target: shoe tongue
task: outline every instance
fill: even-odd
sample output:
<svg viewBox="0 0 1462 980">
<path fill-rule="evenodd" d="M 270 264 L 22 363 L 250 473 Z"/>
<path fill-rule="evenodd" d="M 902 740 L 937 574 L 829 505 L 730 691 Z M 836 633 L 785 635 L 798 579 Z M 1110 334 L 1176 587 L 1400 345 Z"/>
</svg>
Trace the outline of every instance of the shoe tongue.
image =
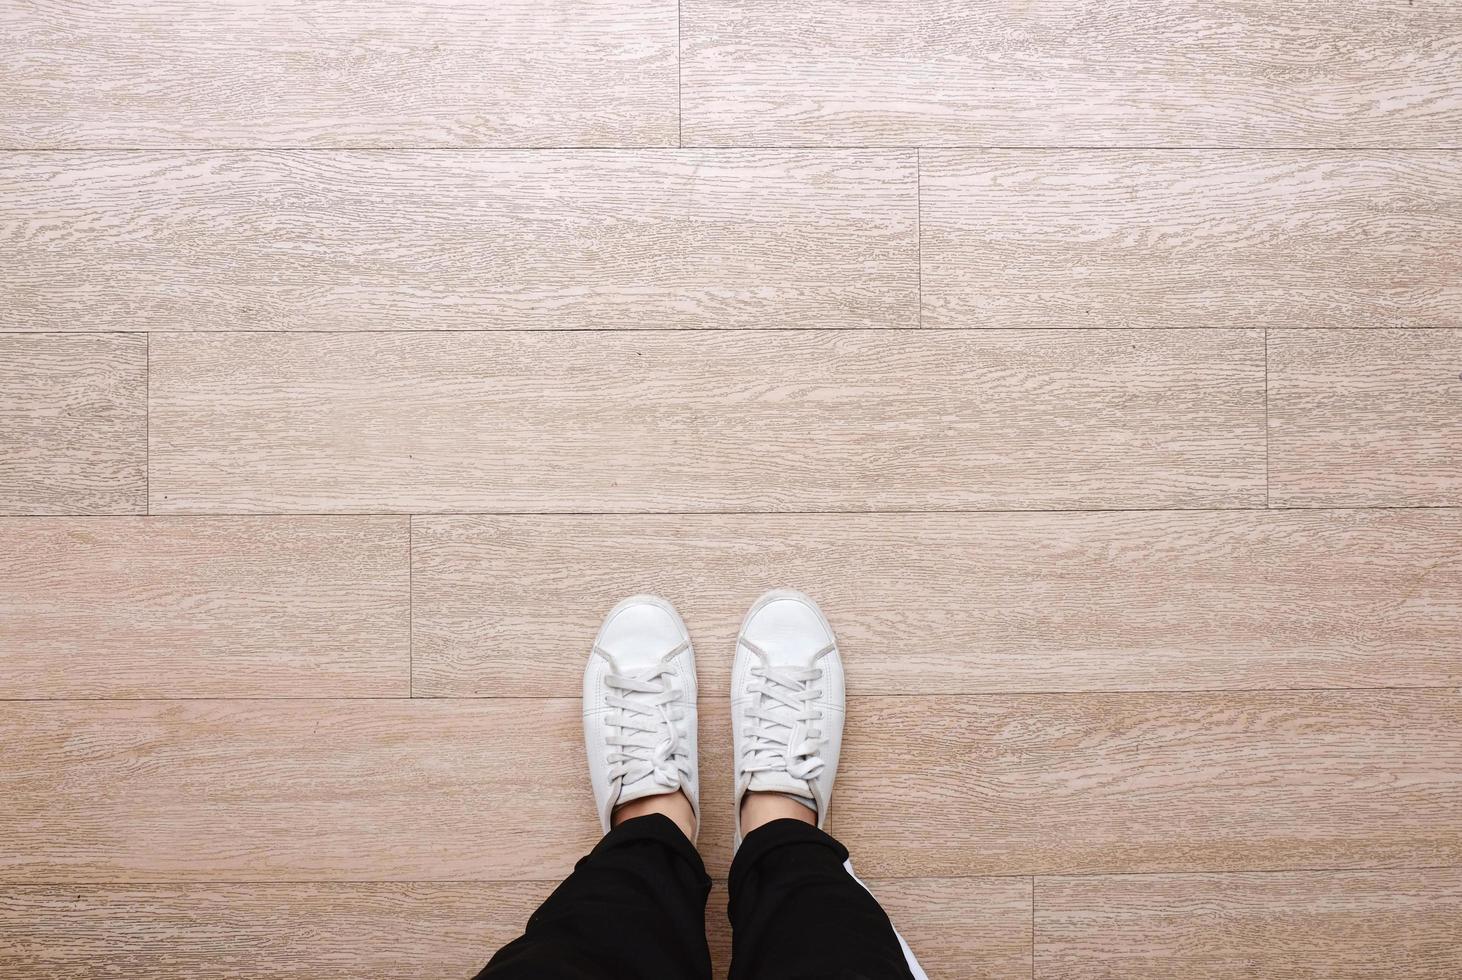
<svg viewBox="0 0 1462 980">
<path fill-rule="evenodd" d="M 668 787 L 658 781 L 653 772 L 639 778 L 633 784 L 623 784 L 614 805 L 619 806 L 642 798 L 674 792 L 682 788 L 678 779 L 676 786 Z"/>
<path fill-rule="evenodd" d="M 783 769 L 752 772 L 747 788 L 750 792 L 774 792 L 798 798 L 811 806 L 812 802 L 811 790 L 806 780 L 796 778 Z"/>
</svg>

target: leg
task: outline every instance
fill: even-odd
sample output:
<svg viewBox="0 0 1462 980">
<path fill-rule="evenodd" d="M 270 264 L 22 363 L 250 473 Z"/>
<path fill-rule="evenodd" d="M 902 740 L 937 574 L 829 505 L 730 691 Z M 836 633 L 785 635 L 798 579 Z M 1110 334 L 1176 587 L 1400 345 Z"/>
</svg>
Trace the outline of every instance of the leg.
<svg viewBox="0 0 1462 980">
<path fill-rule="evenodd" d="M 911 980 L 924 977 L 876 900 L 851 872 L 846 849 L 831 836 L 804 821 L 783 818 L 749 831 L 731 867 L 729 913 L 733 931 L 731 980 L 810 980 L 814 978 L 855 978 Z"/>
<path fill-rule="evenodd" d="M 620 822 L 593 850 L 530 918 L 524 935 L 501 949 L 478 976 L 478 980 L 614 980 L 639 977 L 660 980 L 702 980 L 710 977 L 711 967 L 705 936 L 704 913 L 710 882 L 695 848 L 671 819 L 659 813 Z"/>
<path fill-rule="evenodd" d="M 584 677 L 584 729 L 588 768 L 605 837 L 531 917 L 523 936 L 501 949 L 478 976 L 487 980 L 542 978 L 554 980 L 709 980 L 711 967 L 704 925 L 704 910 L 710 884 L 693 843 L 699 826 L 695 665 L 687 630 L 671 605 L 655 597 L 636 596 L 612 609 L 595 641 Z"/>
<path fill-rule="evenodd" d="M 839 758 L 845 709 L 843 669 L 832 628 L 812 600 L 796 592 L 773 591 L 756 601 L 742 626 L 732 676 L 732 714 L 736 772 L 736 854 L 730 873 L 730 917 L 733 929 L 732 980 L 856 980 L 927 980 L 873 895 L 853 876 L 846 849 L 823 831 Z"/>
</svg>

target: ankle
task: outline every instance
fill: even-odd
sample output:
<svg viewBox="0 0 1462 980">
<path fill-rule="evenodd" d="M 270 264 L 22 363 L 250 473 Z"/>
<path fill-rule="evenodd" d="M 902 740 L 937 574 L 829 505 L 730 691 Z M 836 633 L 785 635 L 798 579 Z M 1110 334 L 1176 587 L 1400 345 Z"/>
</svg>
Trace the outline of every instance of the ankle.
<svg viewBox="0 0 1462 980">
<path fill-rule="evenodd" d="M 816 814 L 810 808 L 780 793 L 770 792 L 747 792 L 743 798 L 741 805 L 741 830 L 743 836 L 774 820 L 781 819 L 792 819 L 816 826 Z"/>
<path fill-rule="evenodd" d="M 672 820 L 688 840 L 695 841 L 695 821 L 694 812 L 688 799 L 681 790 L 669 793 L 640 798 L 615 808 L 611 816 L 611 826 L 616 827 L 626 820 L 655 813 L 661 814 Z"/>
</svg>

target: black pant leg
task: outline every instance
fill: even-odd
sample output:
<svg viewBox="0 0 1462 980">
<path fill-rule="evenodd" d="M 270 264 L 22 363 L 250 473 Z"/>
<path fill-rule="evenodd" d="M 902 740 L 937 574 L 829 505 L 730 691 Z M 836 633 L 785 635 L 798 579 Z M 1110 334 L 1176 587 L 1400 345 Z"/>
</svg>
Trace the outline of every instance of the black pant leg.
<svg viewBox="0 0 1462 980">
<path fill-rule="evenodd" d="M 897 934 L 879 903 L 847 869 L 848 850 L 826 833 L 800 821 L 785 819 L 770 822 L 747 835 L 732 864 L 729 880 L 729 914 L 734 935 L 730 980 L 910 980 L 914 977 Z"/>
<path fill-rule="evenodd" d="M 693 845 L 667 816 L 655 814 L 628 820 L 611 830 L 530 918 L 523 936 L 502 948 L 478 975 L 476 980 L 636 980 L 709 980 L 712 973 L 703 917 L 711 882 Z"/>
</svg>

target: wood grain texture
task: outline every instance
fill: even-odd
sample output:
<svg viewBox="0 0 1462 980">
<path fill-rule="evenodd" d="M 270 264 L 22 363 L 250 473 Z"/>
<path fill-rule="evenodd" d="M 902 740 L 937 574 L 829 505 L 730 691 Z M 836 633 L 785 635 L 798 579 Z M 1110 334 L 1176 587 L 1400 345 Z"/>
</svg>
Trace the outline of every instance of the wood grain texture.
<svg viewBox="0 0 1462 980">
<path fill-rule="evenodd" d="M 1462 506 L 1462 330 L 1400 331 L 1302 331 L 1273 330 L 1268 337 L 1270 481 L 1271 503 L 1283 506 Z"/>
<path fill-rule="evenodd" d="M 1456 864 L 1462 856 L 1462 828 L 1454 818 L 1462 801 L 1462 701 L 1452 691 L 1077 695 L 969 698 L 879 697 L 851 701 L 831 828 L 852 850 L 861 870 L 874 874 L 1078 873 L 1400 867 Z M 709 771 L 727 771 L 729 760 L 714 759 Z"/>
<path fill-rule="evenodd" d="M 9 978 L 144 976 L 156 980 L 246 978 L 344 980 L 375 978 L 472 977 L 497 948 L 517 937 L 531 913 L 556 882 L 383 883 L 379 882 L 257 884 L 214 883 L 135 886 L 83 885 L 6 888 L 0 895 L 0 970 Z"/>
<path fill-rule="evenodd" d="M 744 327 L 914 327 L 918 317 L 916 166 L 912 151 L 679 151 L 573 152 L 323 151 L 319 152 L 43 153 L 0 155 L 0 182 L 14 189 L 0 203 L 0 264 L 0 328 L 23 330 L 339 330 Z"/>
<path fill-rule="evenodd" d="M 155 518 L 21 519 L 0 521 L 0 637 L 0 697 L 311 697 L 400 696 L 408 693 L 409 659 L 408 528 L 406 518 Z"/>
<path fill-rule="evenodd" d="M 794 586 L 816 597 L 836 630 L 855 694 L 928 694 L 1419 686 L 1462 687 L 1462 523 L 1452 512 L 1261 512 L 467 517 L 415 518 L 413 532 L 413 691 L 426 696 L 575 696 L 588 646 L 604 614 L 624 596 L 649 591 L 673 600 L 692 631 L 701 689 L 727 692 L 734 645 L 746 608 L 769 586 Z"/>
<path fill-rule="evenodd" d="M 1462 156 L 1448 151 L 1371 153 L 1231 151 L 929 151 L 921 152 L 923 325 L 938 327 L 1462 327 Z"/>
<path fill-rule="evenodd" d="M 794 4 L 773 0 L 682 0 L 682 131 L 687 144 L 748 144 L 1090 146 L 1337 146 L 1456 147 L 1462 127 L 1462 10 L 1455 5 L 1391 0 L 1339 6 L 1319 0 L 1282 4 L 1253 0 L 1114 3 L 1080 0 L 972 4 L 956 0 L 833 0 Z"/>
<path fill-rule="evenodd" d="M 527 918 L 557 882 L 342 883 L 14 886 L 0 892 L 0 970 L 11 979 L 114 976 L 119 972 L 161 980 L 256 977 L 354 980 L 363 976 L 387 978 L 469 977 L 500 947 L 519 935 Z M 1030 978 L 1031 886 L 1028 879 L 980 878 L 972 879 L 875 879 L 868 882 L 932 975 L 1011 980 Z M 725 976 L 731 953 L 724 882 L 714 886 L 706 915 L 715 976 Z"/>
<path fill-rule="evenodd" d="M 156 335 L 152 338 L 151 490 L 153 511 L 590 511 L 812 510 L 1240 506 L 1263 501 L 1263 358 L 1260 332 L 1207 331 L 976 332 L 808 331 L 598 332 Z"/>
<path fill-rule="evenodd" d="M 0 785 L 11 802 L 0 816 L 0 881 L 33 882 L 560 880 L 601 835 L 584 766 L 578 702 L 398 700 L 232 700 L 12 702 L 0 705 L 0 733 L 7 748 Z"/>
<path fill-rule="evenodd" d="M 147 337 L 138 335 L 109 334 L 83 337 L 0 335 L 0 515 L 91 514 L 143 513 L 146 509 L 147 379 Z"/>
<path fill-rule="evenodd" d="M 1462 854 L 1462 828 L 1454 818 L 1462 801 L 1462 707 L 1455 689 L 1438 692 L 1210 693 L 1203 695 L 1068 695 L 1019 698 L 865 698 L 849 705 L 849 729 L 839 770 L 833 829 L 873 874 L 1146 872 L 1432 866 L 1457 863 Z"/>
<path fill-rule="evenodd" d="M 1370 872 L 1300 872 L 1260 874 L 1062 877 L 1037 880 L 1035 976 L 1044 980 L 1088 980 L 1092 978 L 1150 978 L 1154 980 L 1193 980 L 1239 976 L 1313 980 L 1339 980 L 1384 977 L 1400 980 L 1447 980 L 1462 974 L 1462 873 L 1453 868 Z"/>
<path fill-rule="evenodd" d="M 1462 699 L 1450 691 L 1420 691 L 983 697 L 854 697 L 830 824 L 863 874 L 901 877 L 996 874 L 1261 870 L 1430 866 L 1462 862 Z M 11 883 L 364 880 L 554 880 L 599 837 L 582 760 L 578 699 L 500 700 L 11 702 L 0 706 L 3 745 L 0 879 Z M 712 874 L 723 876 L 730 859 L 730 785 L 729 716 L 719 697 L 702 701 L 703 850 Z"/>
<path fill-rule="evenodd" d="M 675 0 L 402 0 L 381 6 L 311 0 L 229 0 L 204 5 L 178 0 L 115 0 L 107 3 L 18 0 L 0 10 L 0 139 L 5 148 L 188 146 L 464 146 L 673 145 L 677 139 L 677 13 Z"/>
</svg>

